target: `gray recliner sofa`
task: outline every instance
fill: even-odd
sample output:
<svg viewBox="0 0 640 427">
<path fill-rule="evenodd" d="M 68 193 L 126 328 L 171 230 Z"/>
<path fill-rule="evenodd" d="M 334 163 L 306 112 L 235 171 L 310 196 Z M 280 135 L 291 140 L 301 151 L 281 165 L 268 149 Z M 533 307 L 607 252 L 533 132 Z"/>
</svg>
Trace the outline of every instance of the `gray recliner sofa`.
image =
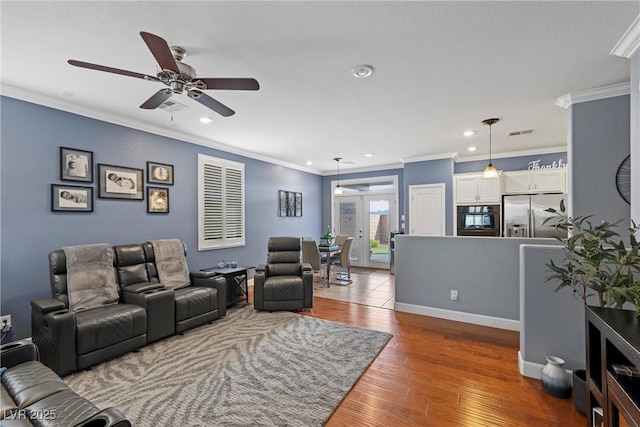
<svg viewBox="0 0 640 427">
<path fill-rule="evenodd" d="M 89 401 L 71 390 L 58 375 L 38 361 L 39 357 L 38 348 L 31 342 L 24 340 L 0 346 L 1 365 L 7 369 L 2 375 L 0 407 L 0 425 L 20 427 L 21 426 L 100 427 L 131 427 L 130 421 L 115 408 L 99 409 Z"/>
<path fill-rule="evenodd" d="M 313 270 L 310 264 L 301 262 L 301 239 L 297 237 L 271 237 L 268 243 L 268 255 L 267 264 L 258 266 L 254 278 L 254 308 L 259 310 L 274 311 L 284 310 L 289 311 L 301 310 L 313 307 Z"/>
<path fill-rule="evenodd" d="M 149 241 L 141 244 L 114 245 L 116 271 L 123 301 L 148 306 L 151 298 L 156 297 L 164 309 L 149 312 L 148 341 L 150 342 L 168 335 L 185 331 L 222 317 L 226 315 L 227 287 L 224 277 L 211 272 L 196 271 L 188 272 L 188 281 L 175 289 L 165 289 L 159 277 L 153 245 Z M 158 332 L 153 328 L 163 325 Z"/>
</svg>

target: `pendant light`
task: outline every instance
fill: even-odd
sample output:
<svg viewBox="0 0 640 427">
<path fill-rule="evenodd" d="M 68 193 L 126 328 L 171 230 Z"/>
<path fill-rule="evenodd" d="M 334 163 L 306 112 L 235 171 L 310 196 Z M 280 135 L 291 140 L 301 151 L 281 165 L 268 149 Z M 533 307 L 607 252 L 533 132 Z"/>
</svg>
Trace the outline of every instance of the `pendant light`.
<svg viewBox="0 0 640 427">
<path fill-rule="evenodd" d="M 489 162 L 488 166 L 484 169 L 483 173 L 482 178 L 498 178 L 498 173 L 496 169 L 493 165 L 491 161 L 491 126 L 500 120 L 497 118 L 491 118 L 482 121 L 482 123 L 489 126 Z"/>
<path fill-rule="evenodd" d="M 335 160 L 337 164 L 337 173 L 338 183 L 334 191 L 335 196 L 336 195 L 339 195 L 343 193 L 343 191 L 341 187 L 340 186 L 340 180 L 339 163 L 342 158 L 338 157 L 337 157 L 332 160 Z"/>
</svg>

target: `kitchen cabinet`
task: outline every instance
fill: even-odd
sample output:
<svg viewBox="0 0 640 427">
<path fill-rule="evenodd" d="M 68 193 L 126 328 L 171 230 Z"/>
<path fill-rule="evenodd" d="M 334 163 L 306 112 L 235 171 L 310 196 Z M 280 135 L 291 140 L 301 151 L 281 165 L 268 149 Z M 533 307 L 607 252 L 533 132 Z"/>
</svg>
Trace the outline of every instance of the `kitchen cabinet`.
<svg viewBox="0 0 640 427">
<path fill-rule="evenodd" d="M 503 172 L 503 194 L 525 194 L 548 193 L 566 193 L 567 169 L 550 169 Z"/>
<path fill-rule="evenodd" d="M 496 178 L 482 178 L 482 174 L 467 174 L 463 175 L 458 175 L 454 176 L 456 200 L 456 204 L 475 204 L 479 203 L 488 204 L 496 204 L 500 203 L 501 194 L 500 191 L 500 175 Z"/>
</svg>

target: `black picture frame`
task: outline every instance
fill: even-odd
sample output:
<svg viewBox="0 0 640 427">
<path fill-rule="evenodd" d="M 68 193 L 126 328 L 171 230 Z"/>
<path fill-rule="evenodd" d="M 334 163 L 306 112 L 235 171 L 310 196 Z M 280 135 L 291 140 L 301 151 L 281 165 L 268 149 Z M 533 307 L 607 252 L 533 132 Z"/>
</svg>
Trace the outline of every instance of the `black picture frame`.
<svg viewBox="0 0 640 427">
<path fill-rule="evenodd" d="M 295 216 L 298 217 L 302 217 L 302 193 L 297 192 L 296 194 L 295 192 Z"/>
<path fill-rule="evenodd" d="M 93 212 L 93 187 L 56 184 L 51 184 L 51 211 L 56 212 Z"/>
<path fill-rule="evenodd" d="M 93 152 L 89 151 L 65 147 L 60 147 L 60 180 L 65 181 L 79 181 L 93 183 Z"/>
<path fill-rule="evenodd" d="M 151 184 L 174 185 L 174 167 L 173 165 L 149 161 L 147 161 L 147 182 Z"/>
<path fill-rule="evenodd" d="M 291 217 L 295 216 L 295 192 L 291 191 L 287 192 L 288 199 L 287 206 L 287 216 Z"/>
<path fill-rule="evenodd" d="M 147 212 L 154 214 L 167 214 L 170 212 L 169 207 L 169 188 L 163 187 L 155 187 L 147 186 Z"/>
<path fill-rule="evenodd" d="M 98 198 L 104 198 L 133 200 L 144 201 L 144 171 L 141 169 L 105 164 L 98 164 L 98 175 L 99 189 Z"/>
<path fill-rule="evenodd" d="M 288 197 L 287 193 L 289 192 L 283 190 L 279 190 L 279 216 L 282 217 L 286 217 L 287 215 Z"/>
</svg>

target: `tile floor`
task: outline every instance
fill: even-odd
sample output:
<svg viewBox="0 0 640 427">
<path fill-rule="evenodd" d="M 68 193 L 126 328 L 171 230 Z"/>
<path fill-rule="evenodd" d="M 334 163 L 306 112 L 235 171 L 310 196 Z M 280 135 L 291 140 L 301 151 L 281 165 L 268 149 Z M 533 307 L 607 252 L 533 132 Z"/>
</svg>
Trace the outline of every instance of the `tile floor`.
<svg viewBox="0 0 640 427">
<path fill-rule="evenodd" d="M 314 296 L 324 298 L 390 309 L 394 309 L 395 293 L 395 276 L 390 274 L 388 270 L 380 270 L 356 268 L 352 270 L 351 278 L 352 283 L 344 285 L 331 283 L 329 287 L 327 287 L 326 281 L 319 277 L 317 272 L 314 277 Z M 358 272 L 366 272 L 366 275 Z"/>
</svg>

